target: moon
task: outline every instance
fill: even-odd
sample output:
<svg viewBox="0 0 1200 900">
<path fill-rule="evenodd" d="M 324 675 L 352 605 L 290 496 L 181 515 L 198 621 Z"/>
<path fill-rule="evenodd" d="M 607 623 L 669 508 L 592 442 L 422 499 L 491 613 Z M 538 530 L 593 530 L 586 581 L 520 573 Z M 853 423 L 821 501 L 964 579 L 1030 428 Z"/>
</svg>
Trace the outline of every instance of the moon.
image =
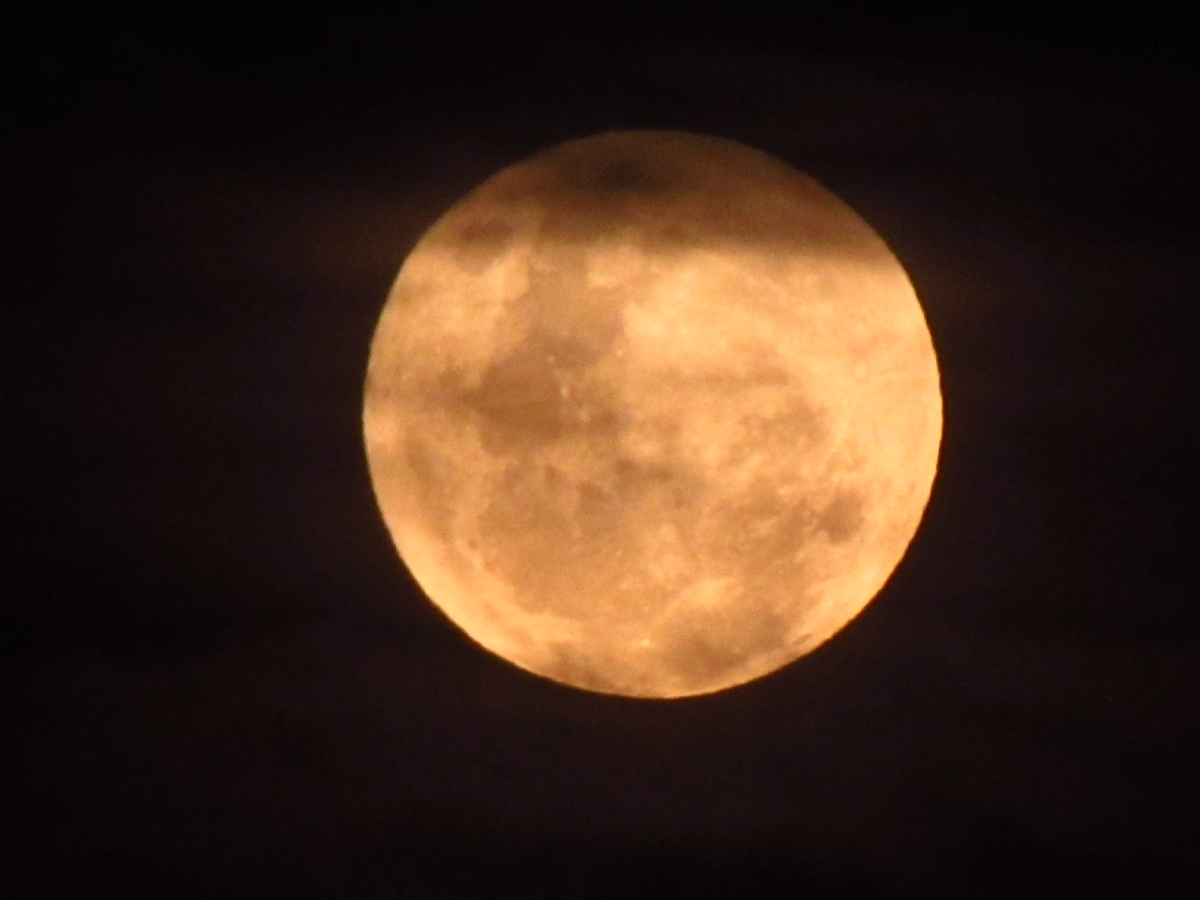
<svg viewBox="0 0 1200 900">
<path fill-rule="evenodd" d="M 833 193 L 778 159 L 730 140 L 679 132 L 628 131 L 568 141 L 501 170 L 433 223 L 404 262 L 380 316 L 369 351 L 363 417 L 367 461 L 381 515 L 405 564 L 429 598 L 476 643 L 527 671 L 588 691 L 645 698 L 672 698 L 716 692 L 764 676 L 809 652 L 843 628 L 883 587 L 917 531 L 935 476 L 942 426 L 939 370 L 921 305 L 901 264 L 871 227 Z"/>
</svg>

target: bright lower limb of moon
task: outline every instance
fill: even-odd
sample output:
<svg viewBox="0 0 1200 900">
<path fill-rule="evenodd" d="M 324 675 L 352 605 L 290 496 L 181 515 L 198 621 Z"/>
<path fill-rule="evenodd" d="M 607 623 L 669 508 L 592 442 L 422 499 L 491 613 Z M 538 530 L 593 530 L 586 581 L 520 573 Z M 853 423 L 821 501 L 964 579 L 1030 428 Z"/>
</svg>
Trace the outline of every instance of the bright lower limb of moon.
<svg viewBox="0 0 1200 900">
<path fill-rule="evenodd" d="M 477 643 L 532 672 L 589 690 L 646 697 L 672 697 L 710 692 L 758 678 L 808 652 L 842 628 L 881 589 L 914 535 L 932 487 L 942 427 L 937 363 L 920 305 L 902 267 L 867 224 L 818 184 L 774 159 L 732 142 L 675 133 L 631 132 L 570 142 L 499 173 L 445 214 L 410 254 L 382 313 L 371 349 L 364 408 L 367 455 L 379 505 L 403 559 L 428 596 Z"/>
</svg>

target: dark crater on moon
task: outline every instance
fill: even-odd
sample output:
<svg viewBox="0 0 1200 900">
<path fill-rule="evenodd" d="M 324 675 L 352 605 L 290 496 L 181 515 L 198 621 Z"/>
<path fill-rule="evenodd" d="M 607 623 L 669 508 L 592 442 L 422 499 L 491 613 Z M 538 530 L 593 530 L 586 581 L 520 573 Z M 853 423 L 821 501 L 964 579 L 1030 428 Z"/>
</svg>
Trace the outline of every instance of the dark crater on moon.
<svg viewBox="0 0 1200 900">
<path fill-rule="evenodd" d="M 847 491 L 842 491 L 837 493 L 823 512 L 818 522 L 818 528 L 834 543 L 844 543 L 862 528 L 864 521 L 863 515 L 864 499 L 860 494 Z"/>
<path fill-rule="evenodd" d="M 567 145 L 549 153 L 544 160 L 552 172 L 550 190 L 556 185 L 572 194 L 582 192 L 604 196 L 619 195 L 639 195 L 658 198 L 679 189 L 686 180 L 687 167 L 683 167 L 661 146 L 648 146 L 636 139 L 623 146 L 605 146 L 589 148 L 585 153 L 577 146 Z"/>
<path fill-rule="evenodd" d="M 514 234 L 514 229 L 510 224 L 494 219 L 479 219 L 470 222 L 458 230 L 453 240 L 446 242 L 454 255 L 455 262 L 472 273 L 478 274 L 504 254 Z"/>
<path fill-rule="evenodd" d="M 585 171 L 579 183 L 582 187 L 602 193 L 620 193 L 627 192 L 648 195 L 660 195 L 668 192 L 675 186 L 670 179 L 644 160 L 628 158 L 610 161 L 590 171 Z"/>
<path fill-rule="evenodd" d="M 606 386 L 589 376 L 594 365 L 609 354 L 624 337 L 621 306 L 604 291 L 587 289 L 581 262 L 569 254 L 558 265 L 533 270 L 529 290 L 511 304 L 508 316 L 527 336 L 484 370 L 476 386 L 458 389 L 456 399 L 481 418 L 479 432 L 487 451 L 498 455 L 531 452 L 572 432 L 593 439 L 614 436 L 627 419 L 611 386 Z"/>
<path fill-rule="evenodd" d="M 553 345 L 534 340 L 526 342 L 487 369 L 477 386 L 460 392 L 458 399 L 468 412 L 479 417 L 479 434 L 486 450 L 498 456 L 529 454 L 570 434 L 581 435 L 593 441 L 614 439 L 629 417 L 612 391 L 563 367 Z"/>
</svg>

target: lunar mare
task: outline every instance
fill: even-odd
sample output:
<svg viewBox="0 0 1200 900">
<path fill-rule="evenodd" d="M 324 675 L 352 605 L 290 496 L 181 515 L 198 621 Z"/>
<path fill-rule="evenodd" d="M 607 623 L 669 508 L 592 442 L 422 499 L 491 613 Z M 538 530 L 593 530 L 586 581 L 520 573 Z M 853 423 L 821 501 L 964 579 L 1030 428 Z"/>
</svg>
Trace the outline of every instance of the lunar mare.
<svg viewBox="0 0 1200 900">
<path fill-rule="evenodd" d="M 756 679 L 794 660 L 833 636 L 876 595 L 902 557 L 920 522 L 935 474 L 942 423 L 938 368 L 922 309 L 901 265 L 871 228 L 835 195 L 777 159 L 731 141 L 674 132 L 613 132 L 560 145 L 499 172 L 440 217 L 406 259 L 380 317 L 370 352 L 363 410 L 367 458 L 380 509 L 401 556 L 429 597 L 478 644 L 532 672 L 591 691 L 642 697 L 677 697 L 711 692 Z"/>
</svg>

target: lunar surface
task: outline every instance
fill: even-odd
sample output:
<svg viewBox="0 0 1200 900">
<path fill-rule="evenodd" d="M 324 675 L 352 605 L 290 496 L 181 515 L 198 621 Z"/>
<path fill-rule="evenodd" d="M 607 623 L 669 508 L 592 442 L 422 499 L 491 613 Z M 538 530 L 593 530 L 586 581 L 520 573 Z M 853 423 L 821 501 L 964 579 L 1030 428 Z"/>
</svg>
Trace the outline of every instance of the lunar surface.
<svg viewBox="0 0 1200 900">
<path fill-rule="evenodd" d="M 499 172 L 440 217 L 409 255 L 382 312 L 370 351 L 364 406 L 365 445 L 378 504 L 401 557 L 430 599 L 475 642 L 519 666 L 559 682 L 602 693 L 663 698 L 710 693 L 758 678 L 802 656 L 835 634 L 875 596 L 900 560 L 918 527 L 935 475 L 942 423 L 938 368 L 923 310 L 901 265 L 868 224 L 828 190 L 780 161 L 732 141 L 674 132 L 616 132 L 567 142 Z"/>
</svg>

